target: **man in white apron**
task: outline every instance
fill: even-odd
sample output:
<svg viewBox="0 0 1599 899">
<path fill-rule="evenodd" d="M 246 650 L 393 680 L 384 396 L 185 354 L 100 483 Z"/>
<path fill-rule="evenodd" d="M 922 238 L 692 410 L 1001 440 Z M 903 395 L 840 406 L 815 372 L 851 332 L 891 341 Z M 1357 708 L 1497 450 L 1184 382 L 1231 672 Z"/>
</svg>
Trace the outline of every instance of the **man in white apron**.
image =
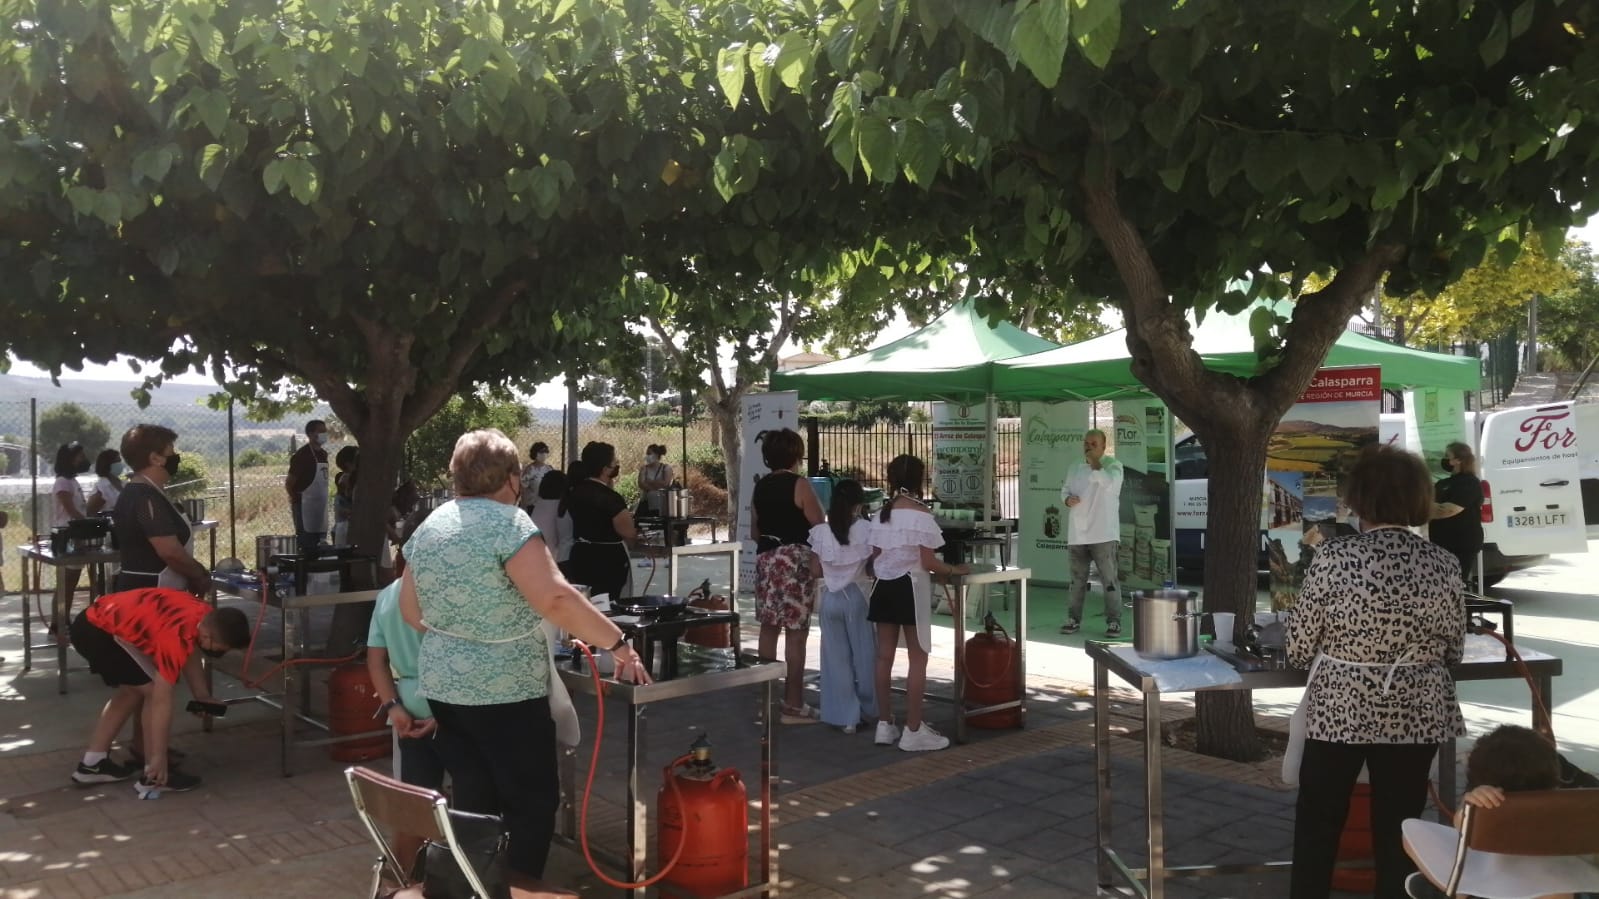
<svg viewBox="0 0 1599 899">
<path fill-rule="evenodd" d="M 327 426 L 322 420 L 313 420 L 307 423 L 305 430 L 307 441 L 292 457 L 284 486 L 289 496 L 293 521 L 300 553 L 307 554 L 323 543 L 327 533 L 329 497 L 328 477 Z"/>
</svg>

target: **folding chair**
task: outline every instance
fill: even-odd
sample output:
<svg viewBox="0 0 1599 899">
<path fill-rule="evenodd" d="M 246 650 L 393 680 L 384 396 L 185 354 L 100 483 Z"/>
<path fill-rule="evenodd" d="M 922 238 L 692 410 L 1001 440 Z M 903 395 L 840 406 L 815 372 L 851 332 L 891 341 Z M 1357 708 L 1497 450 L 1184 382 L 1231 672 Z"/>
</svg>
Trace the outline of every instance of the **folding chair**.
<svg viewBox="0 0 1599 899">
<path fill-rule="evenodd" d="M 423 885 L 410 883 L 408 869 L 397 857 L 381 828 L 387 828 L 393 833 L 410 835 L 447 846 L 476 896 L 487 899 L 489 893 L 457 841 L 445 796 L 439 792 L 411 785 L 362 767 L 349 767 L 345 773 L 357 813 L 381 853 L 374 865 L 369 895 L 375 899 L 423 899 Z M 508 875 L 511 899 L 560 899 L 578 895 L 511 871 Z M 397 891 L 384 891 L 385 869 L 400 887 Z"/>
<path fill-rule="evenodd" d="M 1599 891 L 1599 865 L 1581 856 L 1599 854 L 1599 789 L 1580 789 L 1508 793 L 1502 806 L 1492 809 L 1464 806 L 1458 828 L 1419 819 L 1408 819 L 1402 823 L 1404 846 L 1424 876 L 1449 897 L 1470 896 L 1479 899 L 1534 899 L 1549 895 Z"/>
</svg>

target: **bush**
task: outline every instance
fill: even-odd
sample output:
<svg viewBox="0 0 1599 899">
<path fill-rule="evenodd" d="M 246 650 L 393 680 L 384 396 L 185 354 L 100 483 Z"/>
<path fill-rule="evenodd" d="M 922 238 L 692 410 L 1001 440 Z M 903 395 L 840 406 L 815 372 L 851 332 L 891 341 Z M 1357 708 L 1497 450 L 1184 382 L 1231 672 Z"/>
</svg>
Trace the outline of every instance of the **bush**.
<svg viewBox="0 0 1599 899">
<path fill-rule="evenodd" d="M 724 485 L 716 483 L 697 470 L 690 470 L 687 474 L 684 482 L 690 497 L 690 511 L 692 515 L 716 518 L 725 522 L 728 516 L 728 492 Z M 725 477 L 725 467 L 723 473 Z"/>
<path fill-rule="evenodd" d="M 691 447 L 684 467 L 686 476 L 696 470 L 711 484 L 723 491 L 725 504 L 725 494 L 727 490 L 727 467 L 720 446 L 705 446 Z"/>
<path fill-rule="evenodd" d="M 271 452 L 257 448 L 251 448 L 244 451 L 236 457 L 236 467 L 241 468 L 255 468 L 275 465 L 282 466 L 286 468 L 289 462 L 289 455 L 281 452 Z"/>
</svg>

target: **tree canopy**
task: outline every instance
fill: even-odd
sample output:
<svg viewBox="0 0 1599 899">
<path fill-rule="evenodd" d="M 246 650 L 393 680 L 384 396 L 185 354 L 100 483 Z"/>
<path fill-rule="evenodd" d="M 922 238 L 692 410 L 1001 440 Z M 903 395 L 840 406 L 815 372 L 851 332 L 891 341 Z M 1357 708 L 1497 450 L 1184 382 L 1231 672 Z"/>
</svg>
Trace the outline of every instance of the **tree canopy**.
<svg viewBox="0 0 1599 899">
<path fill-rule="evenodd" d="M 57 447 L 75 441 L 81 444 L 91 462 L 101 450 L 112 445 L 109 425 L 102 419 L 75 403 L 68 402 L 52 406 L 38 416 L 38 445 L 36 450 L 43 458 L 52 458 Z"/>
</svg>

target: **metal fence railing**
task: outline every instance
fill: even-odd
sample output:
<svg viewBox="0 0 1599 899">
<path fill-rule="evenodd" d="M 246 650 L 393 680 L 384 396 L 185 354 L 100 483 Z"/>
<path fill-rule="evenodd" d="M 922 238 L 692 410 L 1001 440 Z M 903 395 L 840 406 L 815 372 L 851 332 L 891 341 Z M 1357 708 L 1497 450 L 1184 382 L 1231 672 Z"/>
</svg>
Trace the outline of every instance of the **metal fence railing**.
<svg viewBox="0 0 1599 899">
<path fill-rule="evenodd" d="M 908 422 L 898 425 L 880 423 L 868 428 L 822 427 L 816 418 L 802 418 L 810 451 L 810 469 L 813 473 L 825 465 L 834 475 L 856 479 L 865 487 L 885 487 L 887 463 L 900 453 L 914 455 L 929 465 L 922 494 L 932 498 L 933 426 L 926 422 Z M 992 445 L 995 463 L 996 492 L 999 512 L 1004 518 L 1018 515 L 1015 485 L 1019 472 L 1020 426 L 1018 419 L 1004 418 L 997 422 Z"/>
</svg>

